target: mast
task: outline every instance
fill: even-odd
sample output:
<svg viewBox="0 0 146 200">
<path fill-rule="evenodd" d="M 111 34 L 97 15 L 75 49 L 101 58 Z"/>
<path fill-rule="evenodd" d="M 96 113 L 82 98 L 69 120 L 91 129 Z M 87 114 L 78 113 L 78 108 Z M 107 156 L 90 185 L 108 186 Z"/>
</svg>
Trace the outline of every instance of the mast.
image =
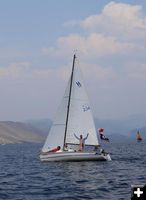
<svg viewBox="0 0 146 200">
<path fill-rule="evenodd" d="M 71 98 L 72 86 L 73 77 L 74 69 L 74 68 L 76 56 L 75 53 L 73 57 L 73 62 L 71 76 L 70 87 L 69 91 L 69 95 L 67 109 L 67 114 L 66 119 L 65 130 L 64 139 L 63 150 L 65 148 L 65 144 L 67 131 L 68 121 L 69 116 L 70 102 Z"/>
</svg>

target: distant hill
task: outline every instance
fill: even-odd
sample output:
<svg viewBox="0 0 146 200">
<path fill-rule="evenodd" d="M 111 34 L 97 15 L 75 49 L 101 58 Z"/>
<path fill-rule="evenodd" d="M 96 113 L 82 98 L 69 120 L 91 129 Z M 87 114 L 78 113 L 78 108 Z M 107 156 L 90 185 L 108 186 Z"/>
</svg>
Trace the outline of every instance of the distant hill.
<svg viewBox="0 0 146 200">
<path fill-rule="evenodd" d="M 32 120 L 27 120 L 23 123 L 25 123 L 36 128 L 38 130 L 42 132 L 40 133 L 44 133 L 46 136 L 48 134 L 52 124 L 52 121 L 49 119 L 40 119 L 36 120 L 34 119 L 30 119 Z"/>
<path fill-rule="evenodd" d="M 52 122 L 50 119 L 42 119 L 38 120 L 28 120 L 24 122 L 11 122 L 13 121 L 0 122 L 0 143 L 8 143 L 29 142 L 44 142 L 45 139 L 49 132 Z M 135 115 L 131 116 L 126 119 L 108 120 L 110 119 L 97 119 L 96 117 L 95 122 L 96 130 L 98 130 L 98 128 L 104 128 L 106 136 L 112 141 L 115 142 L 131 140 L 134 140 L 136 137 L 136 133 L 138 129 L 141 133 L 143 139 L 146 139 L 146 115 L 144 114 L 142 115 Z"/>
<path fill-rule="evenodd" d="M 27 124 L 20 122 L 4 121 L 5 122 L 0 122 L 0 144 L 14 143 L 31 142 L 42 142 L 44 141 L 46 136 L 45 135 L 42 131 L 34 127 L 29 124 Z"/>
<path fill-rule="evenodd" d="M 131 137 L 131 134 L 129 134 L 133 131 L 135 131 L 138 129 L 142 129 L 142 133 L 144 129 L 143 127 L 146 127 L 146 114 L 138 114 L 136 115 L 132 115 L 124 119 L 117 119 L 113 120 L 105 119 L 101 119 L 95 118 L 95 124 L 97 128 L 104 128 L 106 133 L 109 134 L 119 134 Z"/>
</svg>

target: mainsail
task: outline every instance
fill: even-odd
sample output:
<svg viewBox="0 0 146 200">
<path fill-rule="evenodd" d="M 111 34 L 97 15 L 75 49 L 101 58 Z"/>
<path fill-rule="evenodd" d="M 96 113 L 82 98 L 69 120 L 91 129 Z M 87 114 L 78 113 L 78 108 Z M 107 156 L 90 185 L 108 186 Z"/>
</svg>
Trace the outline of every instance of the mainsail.
<svg viewBox="0 0 146 200">
<path fill-rule="evenodd" d="M 72 73 L 67 85 L 67 87 L 61 103 L 56 114 L 56 115 L 55 119 L 45 143 L 42 150 L 44 152 L 48 151 L 48 149 L 51 149 L 60 145 L 63 149 L 65 144 L 78 144 L 78 141 L 74 136 L 75 133 L 77 136 L 83 135 L 84 138 L 89 132 L 88 140 L 87 138 L 86 143 L 86 145 L 99 145 L 98 141 L 95 126 L 91 109 L 88 98 L 83 81 L 83 80 L 79 66 L 77 62 L 76 56 L 74 54 Z"/>
</svg>

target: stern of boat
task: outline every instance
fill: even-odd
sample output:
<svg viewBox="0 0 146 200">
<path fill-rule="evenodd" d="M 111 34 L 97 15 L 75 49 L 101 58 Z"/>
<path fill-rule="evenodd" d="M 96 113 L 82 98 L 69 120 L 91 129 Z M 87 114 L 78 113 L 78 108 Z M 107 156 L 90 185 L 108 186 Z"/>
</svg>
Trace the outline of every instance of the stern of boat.
<svg viewBox="0 0 146 200">
<path fill-rule="evenodd" d="M 107 161 L 111 161 L 112 160 L 110 154 L 105 154 L 107 155 L 103 155 L 104 157 Z"/>
</svg>

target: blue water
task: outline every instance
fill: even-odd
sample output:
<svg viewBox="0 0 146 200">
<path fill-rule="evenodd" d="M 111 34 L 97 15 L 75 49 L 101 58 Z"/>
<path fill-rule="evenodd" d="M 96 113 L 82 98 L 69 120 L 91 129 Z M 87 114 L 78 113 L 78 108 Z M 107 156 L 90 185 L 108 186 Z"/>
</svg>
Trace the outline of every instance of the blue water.
<svg viewBox="0 0 146 200">
<path fill-rule="evenodd" d="M 58 162 L 41 163 L 38 156 L 41 146 L 40 144 L 20 144 L 0 146 L 0 200 L 61 200 L 75 200 L 94 199 L 105 200 L 109 199 L 114 200 L 128 200 L 131 196 L 131 184 L 146 184 L 146 143 L 142 142 L 143 143 L 122 143 L 116 144 L 108 143 L 104 145 L 106 150 L 110 151 L 113 160 L 110 162 Z"/>
</svg>

